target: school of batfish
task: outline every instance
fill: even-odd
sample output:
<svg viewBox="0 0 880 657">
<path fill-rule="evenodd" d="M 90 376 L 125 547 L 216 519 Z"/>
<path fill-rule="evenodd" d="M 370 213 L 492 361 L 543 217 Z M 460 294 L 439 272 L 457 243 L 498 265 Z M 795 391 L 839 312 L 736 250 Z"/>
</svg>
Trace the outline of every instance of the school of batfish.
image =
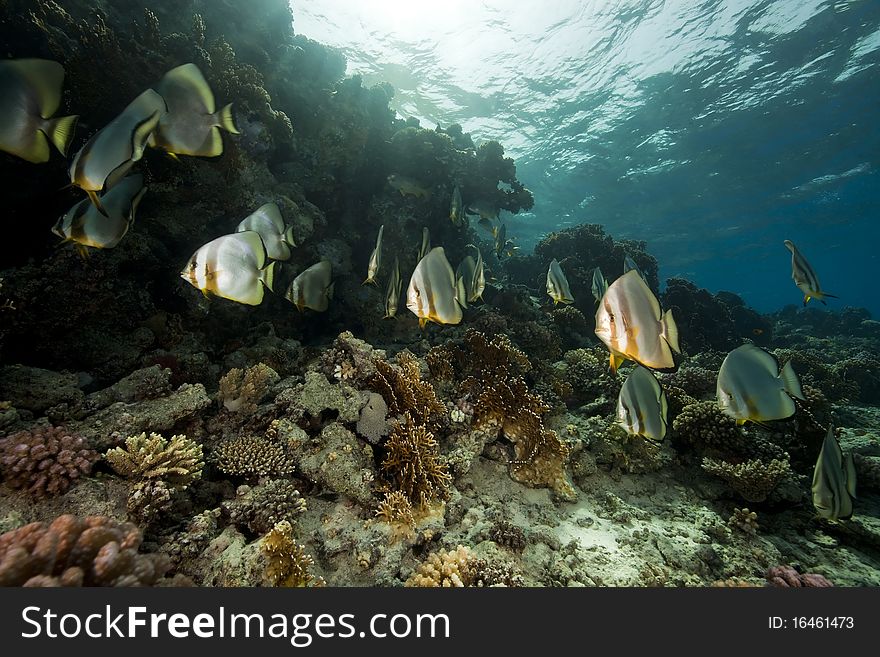
<svg viewBox="0 0 880 657">
<path fill-rule="evenodd" d="M 85 255 L 89 248 L 108 249 L 117 246 L 133 226 L 137 210 L 147 190 L 142 173 L 132 171 L 148 147 L 163 151 L 170 156 L 219 157 L 224 151 L 222 131 L 238 135 L 231 103 L 218 110 L 211 88 L 196 64 L 188 63 L 169 70 L 152 88 L 144 90 L 105 126 L 96 132 L 73 157 L 69 167 L 70 184 L 88 194 L 56 221 L 52 231 Z M 595 334 L 608 347 L 611 371 L 615 373 L 627 360 L 634 363 L 621 388 L 617 404 L 617 423 L 628 433 L 657 442 L 667 434 L 667 398 L 653 370 L 673 370 L 681 350 L 673 310 L 663 311 L 639 266 L 627 254 L 620 277 L 608 283 L 599 267 L 593 270 L 591 290 L 596 301 Z M 239 222 L 233 232 L 208 241 L 194 252 L 179 275 L 200 292 L 251 306 L 262 303 L 265 289 L 272 291 L 279 263 L 290 260 L 297 243 L 277 204 L 269 201 Z M 66 158 L 78 116 L 55 117 L 61 103 L 65 72 L 60 63 L 41 59 L 0 60 L 0 149 L 32 163 L 48 162 L 52 145 Z M 739 423 L 763 423 L 793 416 L 804 394 L 791 362 L 781 365 L 772 354 L 749 342 L 727 353 L 717 377 L 716 399 L 721 410 Z M 432 246 L 428 228 L 424 226 L 416 264 L 406 290 L 406 305 L 423 328 L 429 321 L 441 325 L 460 324 L 469 305 L 481 301 L 487 284 L 483 256 L 478 246 L 467 244 L 468 252 L 454 270 L 442 246 Z M 851 453 L 844 456 L 830 426 L 816 464 L 812 488 L 814 506 L 821 516 L 834 520 L 851 517 L 856 483 Z M 465 203 L 458 183 L 450 190 L 449 219 L 455 227 L 468 226 L 467 215 L 478 215 L 478 225 L 491 234 L 495 256 L 513 255 L 518 248 L 510 238 L 497 206 L 481 198 Z M 324 258 L 296 274 L 283 296 L 300 311 L 326 312 L 334 293 L 332 263 Z M 791 256 L 792 279 L 807 301 L 837 297 L 824 291 L 813 268 L 791 240 L 783 241 Z M 574 296 L 560 262 L 553 258 L 546 273 L 546 292 L 554 304 L 574 304 Z M 399 256 L 395 254 L 385 283 L 384 318 L 395 318 L 403 289 Z M 363 283 L 378 286 L 383 263 L 384 224 L 378 230 Z M 386 182 L 403 196 L 428 198 L 432 191 L 416 180 L 392 173 Z"/>
</svg>

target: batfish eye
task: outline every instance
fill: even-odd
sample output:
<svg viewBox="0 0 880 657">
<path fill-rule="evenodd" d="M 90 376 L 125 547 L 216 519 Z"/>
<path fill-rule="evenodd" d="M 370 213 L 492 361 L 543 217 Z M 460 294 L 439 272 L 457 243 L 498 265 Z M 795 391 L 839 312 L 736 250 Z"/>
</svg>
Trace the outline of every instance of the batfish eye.
<svg viewBox="0 0 880 657">
<path fill-rule="evenodd" d="M 615 320 L 614 314 L 609 312 L 609 321 L 614 324 Z"/>
</svg>

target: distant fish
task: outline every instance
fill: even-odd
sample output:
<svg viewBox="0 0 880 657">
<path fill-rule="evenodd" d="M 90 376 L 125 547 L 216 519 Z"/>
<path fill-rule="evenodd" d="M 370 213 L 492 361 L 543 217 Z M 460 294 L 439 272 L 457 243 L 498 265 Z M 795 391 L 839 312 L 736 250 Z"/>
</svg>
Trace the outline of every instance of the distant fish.
<svg viewBox="0 0 880 657">
<path fill-rule="evenodd" d="M 463 225 L 464 219 L 464 215 L 463 211 L 461 193 L 458 185 L 455 185 L 453 190 L 450 207 L 450 211 L 449 213 L 450 219 L 455 226 L 459 226 Z"/>
<path fill-rule="evenodd" d="M 419 261 L 412 275 L 407 291 L 407 306 L 419 319 L 419 324 L 422 329 L 429 320 L 439 324 L 458 324 L 462 318 L 462 309 L 457 296 L 460 292 L 456 284 L 455 276 L 451 266 L 446 258 L 443 247 L 435 247 L 429 251 L 427 255 Z"/>
<path fill-rule="evenodd" d="M 484 264 L 480 250 L 474 245 L 470 244 L 469 247 L 473 248 L 476 252 L 474 271 L 467 302 L 472 303 L 478 300 L 482 300 L 482 295 L 485 289 L 486 284 Z"/>
<path fill-rule="evenodd" d="M 292 281 L 285 294 L 285 298 L 292 302 L 301 313 L 306 308 L 319 312 L 325 312 L 329 306 L 329 301 L 333 296 L 332 267 L 330 261 L 322 260 L 302 272 Z"/>
<path fill-rule="evenodd" d="M 663 369 L 675 367 L 672 351 L 680 353 L 677 328 L 671 310 L 661 313 L 659 302 L 642 278 L 633 270 L 623 275 L 608 287 L 599 304 L 596 314 L 596 324 L 595 333 L 610 350 L 611 369 L 616 372 L 618 366 L 627 358 L 654 369 Z"/>
<path fill-rule="evenodd" d="M 856 497 L 856 474 L 851 452 L 844 455 L 830 425 L 815 465 L 812 486 L 812 497 L 814 506 L 820 517 L 836 521 L 851 518 L 853 511 L 852 498 Z"/>
<path fill-rule="evenodd" d="M 455 272 L 456 288 L 463 288 L 461 292 L 458 296 L 464 308 L 467 308 L 465 301 L 469 301 L 472 294 L 474 277 L 476 272 L 476 262 L 472 256 L 466 255 L 460 263 Z"/>
<path fill-rule="evenodd" d="M 375 278 L 378 273 L 381 266 L 382 258 L 382 252 L 384 224 L 380 226 L 378 233 L 375 247 L 370 256 L 368 264 L 368 270 L 367 277 L 362 284 L 377 284 Z"/>
<path fill-rule="evenodd" d="M 499 215 L 499 207 L 492 201 L 488 199 L 483 198 L 475 200 L 475 201 L 467 205 L 467 212 L 470 214 L 478 215 L 483 219 L 490 220 L 497 219 Z"/>
<path fill-rule="evenodd" d="M 181 273 L 182 278 L 201 291 L 207 296 L 211 294 L 247 305 L 258 305 L 262 302 L 265 287 L 272 291 L 276 262 L 268 263 L 268 255 L 259 234 L 254 231 L 245 231 L 222 236 L 204 245 L 195 252 Z"/>
<path fill-rule="evenodd" d="M 292 232 L 292 228 L 286 228 L 277 204 L 271 202 L 263 205 L 239 223 L 235 232 L 252 231 L 258 232 L 263 241 L 269 258 L 275 260 L 287 260 L 291 257 L 290 247 L 296 246 Z"/>
<path fill-rule="evenodd" d="M 788 361 L 781 369 L 775 356 L 755 345 L 747 343 L 731 351 L 724 360 L 717 378 L 716 395 L 719 406 L 725 414 L 737 420 L 738 425 L 751 420 L 757 422 L 787 418 L 795 413 L 796 407 L 792 398 L 805 399 L 797 376 Z"/>
<path fill-rule="evenodd" d="M 423 227 L 422 235 L 422 239 L 419 251 L 417 260 L 420 261 L 424 258 L 431 249 L 431 243 L 429 230 L 427 227 Z"/>
<path fill-rule="evenodd" d="M 165 101 L 155 90 L 148 89 L 131 102 L 119 115 L 94 135 L 76 154 L 69 168 L 71 183 L 87 192 L 91 200 L 106 217 L 106 212 L 101 205 L 98 193 L 111 188 L 128 173 L 136 161 L 141 159 L 149 136 L 155 129 L 166 108 Z"/>
<path fill-rule="evenodd" d="M 637 364 L 625 381 L 619 393 L 617 409 L 618 424 L 631 435 L 641 435 L 651 440 L 660 441 L 665 437 L 667 429 L 667 416 L 668 404 L 666 396 L 655 376 L 647 369 Z"/>
<path fill-rule="evenodd" d="M 394 260 L 386 289 L 385 312 L 384 318 L 392 318 L 396 316 L 400 296 L 402 288 L 402 281 L 399 267 L 398 256 L 395 255 Z"/>
<path fill-rule="evenodd" d="M 223 144 L 220 127 L 233 134 L 240 134 L 233 119 L 231 103 L 217 111 L 213 92 L 196 64 L 189 63 L 177 67 L 167 72 L 155 87 L 167 103 L 167 113 L 162 116 L 156 130 L 150 137 L 149 145 L 164 150 L 173 155 L 216 157 L 223 153 Z"/>
<path fill-rule="evenodd" d="M 593 271 L 592 282 L 592 292 L 597 303 L 601 300 L 608 288 L 608 284 L 602 273 L 601 269 L 597 266 Z"/>
<path fill-rule="evenodd" d="M 10 153 L 32 163 L 42 163 L 48 161 L 50 157 L 48 138 L 61 154 L 66 156 L 78 116 L 51 118 L 60 106 L 65 69 L 58 62 L 41 59 L 13 59 L 0 61 L 0 150 Z"/>
<path fill-rule="evenodd" d="M 500 258 L 504 253 L 507 245 L 506 230 L 506 225 L 502 222 L 495 233 L 494 244 L 494 249 L 497 257 Z"/>
<path fill-rule="evenodd" d="M 555 305 L 560 303 L 569 304 L 573 303 L 574 299 L 572 294 L 566 277 L 562 270 L 558 261 L 554 258 L 549 266 L 546 279 L 546 291 L 553 301 Z"/>
<path fill-rule="evenodd" d="M 124 179 L 112 189 L 105 193 L 101 200 L 108 216 L 101 215 L 93 204 L 87 199 L 83 199 L 75 205 L 57 221 L 52 231 L 66 241 L 74 242 L 82 255 L 86 255 L 86 247 L 90 247 L 102 249 L 115 247 L 121 241 L 135 221 L 135 215 L 139 204 L 147 189 L 143 184 L 143 175 L 135 174 Z"/>
<path fill-rule="evenodd" d="M 629 255 L 625 255 L 624 259 L 623 270 L 625 274 L 629 271 L 636 271 L 641 278 L 647 283 L 647 279 L 645 275 L 635 262 Z"/>
<path fill-rule="evenodd" d="M 419 198 L 427 198 L 430 194 L 430 189 L 413 179 L 397 174 L 392 174 L 387 177 L 387 182 L 403 196 L 409 195 Z"/>
<path fill-rule="evenodd" d="M 822 291 L 816 273 L 794 244 L 789 240 L 785 240 L 784 244 L 792 255 L 792 278 L 797 286 L 804 294 L 803 303 L 805 307 L 811 298 L 815 298 L 826 306 L 825 297 L 835 298 L 839 298 L 834 295 Z"/>
</svg>

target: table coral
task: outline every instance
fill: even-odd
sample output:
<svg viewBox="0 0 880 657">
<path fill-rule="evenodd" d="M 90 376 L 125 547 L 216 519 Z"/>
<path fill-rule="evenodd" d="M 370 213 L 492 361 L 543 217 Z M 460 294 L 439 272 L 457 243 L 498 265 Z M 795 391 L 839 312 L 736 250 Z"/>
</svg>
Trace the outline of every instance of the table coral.
<svg viewBox="0 0 880 657">
<path fill-rule="evenodd" d="M 0 469 L 7 484 L 14 488 L 23 488 L 38 498 L 60 494 L 66 491 L 76 479 L 91 472 L 92 466 L 100 458 L 83 438 L 69 433 L 62 427 L 36 427 L 30 430 L 18 432 L 0 440 Z"/>
<path fill-rule="evenodd" d="M 63 514 L 50 523 L 35 522 L 0 536 L 0 586 L 52 587 L 57 586 L 148 586 L 156 584 L 165 574 L 171 565 L 166 555 L 137 553 L 142 540 L 141 532 L 132 523 L 120 523 L 105 516 L 77 517 Z"/>
</svg>

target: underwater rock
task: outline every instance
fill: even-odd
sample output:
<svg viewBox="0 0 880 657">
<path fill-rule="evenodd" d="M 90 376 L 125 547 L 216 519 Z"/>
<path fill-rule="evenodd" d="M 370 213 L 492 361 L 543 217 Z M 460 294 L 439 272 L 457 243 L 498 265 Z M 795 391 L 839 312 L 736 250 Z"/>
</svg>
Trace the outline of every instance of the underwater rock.
<svg viewBox="0 0 880 657">
<path fill-rule="evenodd" d="M 90 394 L 87 399 L 88 409 L 93 410 L 99 410 L 117 402 L 132 403 L 163 396 L 169 392 L 171 387 L 170 380 L 172 373 L 170 369 L 165 369 L 158 365 L 155 365 L 136 370 L 116 383 L 108 387 Z"/>
<path fill-rule="evenodd" d="M 377 477 L 372 448 L 357 439 L 355 435 L 338 422 L 327 425 L 317 438 L 311 439 L 300 429 L 285 419 L 277 422 L 277 433 L 279 440 L 286 442 L 298 470 L 302 475 L 327 490 L 344 495 L 367 507 L 375 505 L 375 499 L 371 484 Z"/>
<path fill-rule="evenodd" d="M 330 383 L 321 372 L 309 371 L 305 373 L 305 382 L 284 390 L 275 398 L 275 403 L 281 407 L 287 409 L 287 416 L 295 421 L 314 422 L 320 424 L 332 420 L 347 423 L 353 423 L 358 421 L 363 403 L 362 394 L 350 385 L 344 382 L 336 384 Z"/>
<path fill-rule="evenodd" d="M 0 368 L 0 399 L 10 402 L 13 407 L 31 411 L 39 416 L 48 409 L 62 404 L 73 410 L 81 406 L 85 396 L 79 388 L 76 375 L 53 372 L 49 370 L 21 365 L 10 365 Z"/>
<path fill-rule="evenodd" d="M 196 560 L 197 564 L 189 567 L 190 572 L 196 570 L 201 576 L 199 583 L 203 586 L 238 587 L 254 587 L 262 584 L 265 562 L 260 550 L 259 541 L 249 542 L 233 525 L 225 528 L 221 534 L 212 540 Z"/>
</svg>

